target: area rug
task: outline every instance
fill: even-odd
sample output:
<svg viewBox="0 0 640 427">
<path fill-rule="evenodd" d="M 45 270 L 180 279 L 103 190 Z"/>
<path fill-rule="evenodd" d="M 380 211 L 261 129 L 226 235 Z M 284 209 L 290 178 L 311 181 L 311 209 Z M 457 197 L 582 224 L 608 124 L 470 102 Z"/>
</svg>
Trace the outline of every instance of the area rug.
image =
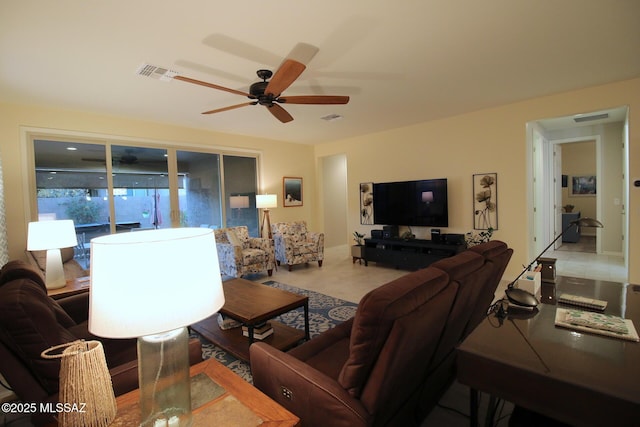
<svg viewBox="0 0 640 427">
<path fill-rule="evenodd" d="M 267 281 L 262 284 L 294 293 L 304 295 L 309 298 L 309 320 L 310 334 L 312 338 L 354 316 L 356 311 L 357 305 L 353 303 L 309 290 L 303 289 L 273 281 Z M 204 359 L 214 358 L 247 381 L 252 382 L 249 364 L 237 358 L 211 343 L 193 331 L 191 336 L 199 338 L 202 344 Z M 304 329 L 304 310 L 300 308 L 286 313 L 274 319 L 293 328 Z"/>
</svg>

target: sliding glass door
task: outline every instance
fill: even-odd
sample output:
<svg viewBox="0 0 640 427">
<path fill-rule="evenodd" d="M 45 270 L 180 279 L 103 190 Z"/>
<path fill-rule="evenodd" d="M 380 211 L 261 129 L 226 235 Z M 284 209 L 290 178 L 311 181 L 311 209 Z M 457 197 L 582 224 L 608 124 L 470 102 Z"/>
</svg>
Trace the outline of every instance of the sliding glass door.
<svg viewBox="0 0 640 427">
<path fill-rule="evenodd" d="M 105 161 L 105 145 L 73 141 L 34 140 L 35 184 L 36 188 L 37 220 L 53 220 L 70 219 L 74 221 L 78 241 L 75 256 L 84 267 L 88 267 L 89 242 L 91 238 L 110 233 L 107 168 Z"/>
<path fill-rule="evenodd" d="M 168 169 L 167 154 L 166 149 L 125 146 L 113 145 L 111 149 L 111 163 L 113 184 L 113 206 L 115 217 L 114 225 L 116 232 L 132 231 L 171 227 Z"/>
<path fill-rule="evenodd" d="M 219 228 L 223 227 L 221 188 L 220 183 L 220 155 L 215 154 L 180 150 L 176 152 L 178 176 L 178 184 L 179 218 L 180 226 L 189 227 L 198 227 Z"/>
<path fill-rule="evenodd" d="M 224 188 L 226 212 L 226 220 L 227 226 L 235 226 L 244 225 L 248 227 L 249 233 L 252 236 L 258 237 L 259 233 L 258 228 L 258 212 L 255 203 L 257 191 L 257 163 L 256 158 L 230 155 L 223 155 L 224 179 Z"/>
<path fill-rule="evenodd" d="M 93 238 L 105 234 L 171 227 L 197 227 L 220 228 L 227 226 L 247 225 L 251 236 L 258 236 L 258 212 L 254 204 L 258 186 L 257 157 L 216 153 L 119 144 L 108 141 L 88 141 L 33 137 L 33 149 L 37 216 L 38 220 L 55 219 L 73 219 L 79 239 L 78 256 L 88 258 L 89 241 Z"/>
</svg>

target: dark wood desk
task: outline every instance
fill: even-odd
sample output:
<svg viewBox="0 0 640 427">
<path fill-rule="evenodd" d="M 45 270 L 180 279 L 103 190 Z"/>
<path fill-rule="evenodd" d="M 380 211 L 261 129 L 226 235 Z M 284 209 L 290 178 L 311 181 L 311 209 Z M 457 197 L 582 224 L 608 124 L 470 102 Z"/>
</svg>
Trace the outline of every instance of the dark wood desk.
<svg viewBox="0 0 640 427">
<path fill-rule="evenodd" d="M 594 280 L 558 277 L 556 285 L 542 284 L 542 303 L 533 315 L 519 315 L 513 311 L 504 321 L 491 314 L 458 347 L 458 381 L 471 387 L 472 426 L 477 425 L 477 391 L 483 391 L 528 409 L 572 425 L 583 426 L 638 426 L 640 421 L 640 343 L 574 331 L 554 326 L 556 296 L 564 292 L 609 301 L 605 313 L 632 319 L 636 328 L 640 327 L 640 285 L 636 285 Z"/>
</svg>

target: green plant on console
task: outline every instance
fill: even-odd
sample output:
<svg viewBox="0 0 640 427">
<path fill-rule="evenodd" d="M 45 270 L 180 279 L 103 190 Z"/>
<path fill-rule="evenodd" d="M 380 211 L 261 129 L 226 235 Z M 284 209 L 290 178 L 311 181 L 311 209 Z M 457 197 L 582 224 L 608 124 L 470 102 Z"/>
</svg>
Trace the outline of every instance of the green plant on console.
<svg viewBox="0 0 640 427">
<path fill-rule="evenodd" d="M 354 240 L 356 243 L 356 245 L 360 246 L 364 245 L 364 240 L 365 235 L 356 231 L 354 231 L 353 236 L 354 236 Z"/>
</svg>

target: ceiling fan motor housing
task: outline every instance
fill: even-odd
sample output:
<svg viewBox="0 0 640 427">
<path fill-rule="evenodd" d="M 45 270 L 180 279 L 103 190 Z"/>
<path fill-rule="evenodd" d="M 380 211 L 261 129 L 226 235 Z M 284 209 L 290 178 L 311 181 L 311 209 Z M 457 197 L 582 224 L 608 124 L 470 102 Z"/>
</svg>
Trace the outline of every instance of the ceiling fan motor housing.
<svg viewBox="0 0 640 427">
<path fill-rule="evenodd" d="M 272 95 L 265 95 L 264 93 L 267 86 L 268 82 L 265 81 L 253 83 L 250 87 L 250 99 L 257 99 L 259 104 L 264 105 L 272 105 L 274 98 Z"/>
</svg>

